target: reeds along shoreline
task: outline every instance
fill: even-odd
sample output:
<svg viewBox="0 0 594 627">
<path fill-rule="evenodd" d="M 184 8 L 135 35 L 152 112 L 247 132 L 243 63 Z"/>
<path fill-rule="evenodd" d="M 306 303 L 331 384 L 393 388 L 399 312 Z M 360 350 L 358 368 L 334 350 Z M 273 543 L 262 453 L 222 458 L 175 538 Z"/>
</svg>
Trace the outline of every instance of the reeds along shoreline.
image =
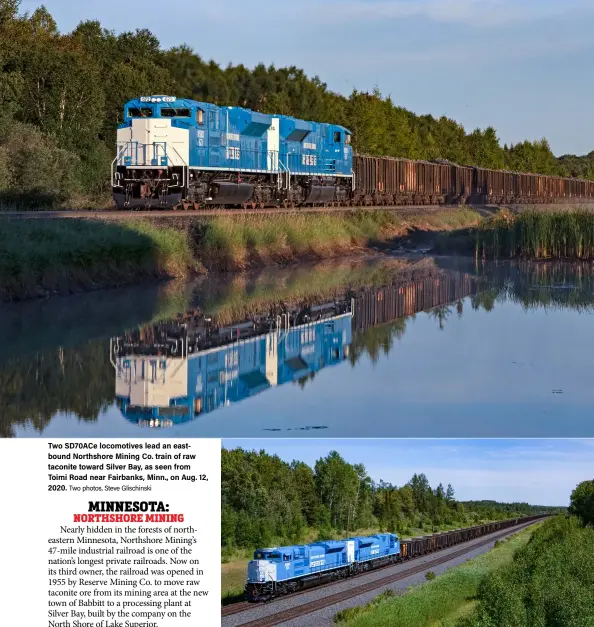
<svg viewBox="0 0 594 627">
<path fill-rule="evenodd" d="M 569 212 L 530 211 L 517 215 L 506 212 L 502 212 L 480 224 L 476 231 L 475 251 L 477 256 L 488 258 L 574 259 L 585 260 L 594 259 L 594 213 L 581 210 Z"/>
</svg>

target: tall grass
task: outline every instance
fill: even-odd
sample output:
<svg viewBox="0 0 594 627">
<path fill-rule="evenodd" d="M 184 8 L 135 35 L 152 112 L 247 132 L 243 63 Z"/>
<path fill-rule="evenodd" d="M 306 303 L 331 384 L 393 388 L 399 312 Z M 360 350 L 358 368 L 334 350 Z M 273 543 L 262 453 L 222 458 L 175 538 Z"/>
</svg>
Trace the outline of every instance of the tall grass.
<svg viewBox="0 0 594 627">
<path fill-rule="evenodd" d="M 249 266 L 307 258 L 324 258 L 348 254 L 374 243 L 383 242 L 405 234 L 411 228 L 434 230 L 443 229 L 447 230 L 479 222 L 477 213 L 467 209 L 449 209 L 426 216 L 412 216 L 406 219 L 392 212 L 361 210 L 343 214 L 321 213 L 317 214 L 301 213 L 237 217 L 218 217 L 209 221 L 195 233 L 195 248 L 197 256 L 206 267 L 221 269 L 241 269 Z"/>
<path fill-rule="evenodd" d="M 463 565 L 448 570 L 436 579 L 411 589 L 405 594 L 384 602 L 377 603 L 363 608 L 346 610 L 338 613 L 335 618 L 335 622 L 348 627 L 423 627 L 440 625 L 451 616 L 460 612 L 476 595 L 480 584 L 489 573 L 494 572 L 512 562 L 515 552 L 528 543 L 533 530 L 529 529 L 517 534 L 491 551 L 474 559 Z"/>
<path fill-rule="evenodd" d="M 546 212 L 530 211 L 517 215 L 503 212 L 483 222 L 476 231 L 476 255 L 490 258 L 502 258 L 525 257 L 537 259 L 552 259 L 557 258 L 586 260 L 594 258 L 594 212 L 579 211 L 554 211 Z"/>
<path fill-rule="evenodd" d="M 49 292 L 61 292 L 131 283 L 145 277 L 181 276 L 196 266 L 189 245 L 187 235 L 174 229 L 158 228 L 139 220 L 118 223 L 69 219 L 48 221 L 32 220 L 0 220 L 0 296 L 7 299 L 38 295 Z"/>
</svg>

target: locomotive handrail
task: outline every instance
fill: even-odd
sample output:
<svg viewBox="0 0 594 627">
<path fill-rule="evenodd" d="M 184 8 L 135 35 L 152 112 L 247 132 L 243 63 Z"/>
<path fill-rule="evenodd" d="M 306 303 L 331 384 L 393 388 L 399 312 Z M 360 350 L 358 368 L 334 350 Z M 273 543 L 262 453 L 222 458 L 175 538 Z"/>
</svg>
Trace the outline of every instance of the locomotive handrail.
<svg viewBox="0 0 594 627">
<path fill-rule="evenodd" d="M 123 187 L 122 185 L 118 184 L 115 183 L 114 174 L 114 166 L 119 160 L 126 147 L 127 144 L 124 144 L 119 152 L 113 160 L 111 164 L 111 178 L 112 186 L 115 187 Z"/>
<path fill-rule="evenodd" d="M 287 165 L 285 165 L 279 155 L 277 159 L 279 167 L 278 188 L 281 189 L 282 184 L 282 180 L 283 174 L 286 178 L 286 189 L 289 190 L 290 188 L 290 180 L 291 172 Z"/>
</svg>

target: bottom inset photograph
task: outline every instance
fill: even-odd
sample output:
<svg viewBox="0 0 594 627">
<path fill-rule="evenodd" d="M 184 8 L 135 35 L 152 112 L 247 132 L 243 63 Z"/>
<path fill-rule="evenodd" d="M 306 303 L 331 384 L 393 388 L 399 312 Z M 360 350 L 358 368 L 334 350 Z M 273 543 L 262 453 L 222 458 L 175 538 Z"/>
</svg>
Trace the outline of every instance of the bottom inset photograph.
<svg viewBox="0 0 594 627">
<path fill-rule="evenodd" d="M 588 626 L 594 620 L 594 440 L 438 440 L 344 439 L 222 440 L 222 626 L 272 627 L 280 624 L 295 627 L 413 627 Z"/>
</svg>

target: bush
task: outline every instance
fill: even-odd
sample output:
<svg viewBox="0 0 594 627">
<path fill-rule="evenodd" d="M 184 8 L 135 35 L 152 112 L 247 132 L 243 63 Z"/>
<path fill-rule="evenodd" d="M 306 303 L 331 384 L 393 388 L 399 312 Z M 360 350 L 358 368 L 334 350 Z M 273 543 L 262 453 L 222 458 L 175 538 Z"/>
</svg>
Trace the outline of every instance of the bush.
<svg viewBox="0 0 594 627">
<path fill-rule="evenodd" d="M 43 133 L 33 125 L 14 122 L 4 129 L 0 141 L 0 203 L 10 205 L 16 208 L 37 208 L 41 206 L 54 206 L 65 201 L 81 190 L 77 177 L 78 157 L 72 153 L 59 147 L 53 138 Z"/>
<path fill-rule="evenodd" d="M 429 571 L 425 573 L 425 579 L 429 581 L 431 581 L 435 579 L 436 578 L 436 574 L 432 571 Z"/>
<path fill-rule="evenodd" d="M 591 627 L 594 614 L 594 529 L 581 527 L 580 522 L 576 517 L 559 516 L 546 523 L 535 532 L 530 542 L 517 553 L 512 564 L 486 577 L 478 591 L 479 606 L 476 614 L 469 623 L 475 627 L 538 627 L 552 625 L 556 627 Z"/>
</svg>

